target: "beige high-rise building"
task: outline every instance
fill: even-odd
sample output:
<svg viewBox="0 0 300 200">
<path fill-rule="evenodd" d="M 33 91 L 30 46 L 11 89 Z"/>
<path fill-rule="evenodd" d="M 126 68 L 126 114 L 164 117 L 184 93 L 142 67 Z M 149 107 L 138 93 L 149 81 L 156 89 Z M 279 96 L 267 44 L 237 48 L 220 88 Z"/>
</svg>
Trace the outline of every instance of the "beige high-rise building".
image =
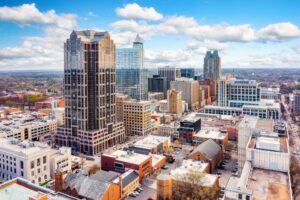
<svg viewBox="0 0 300 200">
<path fill-rule="evenodd" d="M 90 155 L 95 155 L 112 146 L 125 140 L 125 130 L 122 122 L 117 122 L 116 117 L 115 87 L 116 83 L 115 56 L 115 45 L 108 32 L 100 32 L 92 30 L 86 30 L 84 31 L 73 31 L 64 45 L 64 86 L 65 108 L 65 122 L 64 126 L 58 128 L 56 139 L 57 145 L 71 147 L 75 151 Z"/>
<path fill-rule="evenodd" d="M 141 135 L 143 136 L 149 134 L 151 131 L 151 108 L 150 110 L 151 102 L 149 101 L 143 101 L 129 100 L 124 102 L 123 107 L 123 120 L 125 128 L 125 133 L 128 135 Z"/>
<path fill-rule="evenodd" d="M 119 95 L 121 96 L 117 96 L 116 99 L 116 113 L 117 121 L 119 122 L 123 122 L 123 112 L 124 114 L 123 107 L 125 102 L 129 100 L 129 97 L 126 95 Z"/>
<path fill-rule="evenodd" d="M 176 91 L 175 89 L 170 89 L 172 90 L 168 90 L 167 98 L 168 102 L 168 110 L 170 113 L 177 114 L 179 116 L 181 116 L 183 112 L 182 101 L 182 96 L 180 91 Z"/>
<path fill-rule="evenodd" d="M 171 81 L 171 89 L 175 89 L 177 91 L 181 91 L 182 95 L 182 99 L 188 103 L 188 106 L 190 110 L 195 110 L 199 109 L 199 103 L 200 87 L 198 81 L 192 80 L 194 79 L 184 78 L 179 78 L 175 81 Z"/>
<path fill-rule="evenodd" d="M 203 88 L 202 89 L 200 85 L 199 98 L 199 104 L 200 108 L 204 107 L 206 104 L 205 94 L 205 90 Z"/>
</svg>

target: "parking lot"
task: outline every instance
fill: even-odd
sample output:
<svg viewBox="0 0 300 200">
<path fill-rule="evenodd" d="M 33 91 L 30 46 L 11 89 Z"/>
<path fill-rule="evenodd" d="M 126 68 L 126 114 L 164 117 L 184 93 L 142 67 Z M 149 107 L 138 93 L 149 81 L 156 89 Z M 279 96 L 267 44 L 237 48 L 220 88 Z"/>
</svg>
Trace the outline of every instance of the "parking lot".
<svg viewBox="0 0 300 200">
<path fill-rule="evenodd" d="M 223 159 L 223 162 L 221 162 L 222 167 L 217 168 L 217 170 L 213 173 L 220 175 L 220 179 L 219 182 L 221 187 L 225 187 L 228 181 L 231 176 L 236 176 L 238 175 L 237 158 L 237 152 L 233 151 L 231 151 L 230 154 L 231 155 L 229 159 Z"/>
</svg>

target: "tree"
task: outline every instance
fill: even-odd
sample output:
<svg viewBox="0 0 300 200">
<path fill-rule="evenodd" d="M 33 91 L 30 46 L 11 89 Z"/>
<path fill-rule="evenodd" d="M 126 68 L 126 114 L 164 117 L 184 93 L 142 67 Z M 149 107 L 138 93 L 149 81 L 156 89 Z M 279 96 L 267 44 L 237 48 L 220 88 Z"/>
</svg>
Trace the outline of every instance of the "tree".
<svg viewBox="0 0 300 200">
<path fill-rule="evenodd" d="M 94 174 L 101 169 L 100 166 L 99 166 L 95 164 L 89 169 L 88 173 L 89 175 Z"/>
<path fill-rule="evenodd" d="M 179 174 L 175 175 L 173 182 L 173 188 L 172 188 L 174 200 L 212 200 L 216 199 L 217 196 L 219 191 L 219 186 L 215 185 L 211 187 L 204 186 L 205 181 L 205 174 L 201 172 L 197 171 L 191 171 L 188 173 Z"/>
</svg>

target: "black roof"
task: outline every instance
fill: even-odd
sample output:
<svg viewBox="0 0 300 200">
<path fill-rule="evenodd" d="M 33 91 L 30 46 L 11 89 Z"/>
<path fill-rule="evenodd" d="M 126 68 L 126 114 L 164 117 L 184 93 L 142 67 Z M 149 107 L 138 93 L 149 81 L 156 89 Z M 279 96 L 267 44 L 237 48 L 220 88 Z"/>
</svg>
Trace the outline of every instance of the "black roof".
<svg viewBox="0 0 300 200">
<path fill-rule="evenodd" d="M 126 187 L 128 185 L 137 178 L 139 177 L 139 174 L 135 171 L 133 169 L 133 171 L 124 177 L 123 176 L 122 183 L 122 187 Z"/>
</svg>

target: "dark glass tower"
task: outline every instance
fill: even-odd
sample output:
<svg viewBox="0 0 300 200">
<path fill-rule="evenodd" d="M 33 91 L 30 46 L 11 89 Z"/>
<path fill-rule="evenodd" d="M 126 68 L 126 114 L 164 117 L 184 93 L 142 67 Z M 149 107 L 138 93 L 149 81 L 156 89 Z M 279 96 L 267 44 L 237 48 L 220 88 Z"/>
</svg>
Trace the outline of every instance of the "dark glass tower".
<svg viewBox="0 0 300 200">
<path fill-rule="evenodd" d="M 71 146 L 72 150 L 91 155 L 96 154 L 111 146 L 123 141 L 125 136 L 123 123 L 116 122 L 115 84 L 115 46 L 108 32 L 99 32 L 90 30 L 84 31 L 73 31 L 64 46 L 64 86 L 65 108 L 65 123 L 64 127 L 59 127 L 56 139 L 57 144 L 61 146 Z"/>
</svg>

